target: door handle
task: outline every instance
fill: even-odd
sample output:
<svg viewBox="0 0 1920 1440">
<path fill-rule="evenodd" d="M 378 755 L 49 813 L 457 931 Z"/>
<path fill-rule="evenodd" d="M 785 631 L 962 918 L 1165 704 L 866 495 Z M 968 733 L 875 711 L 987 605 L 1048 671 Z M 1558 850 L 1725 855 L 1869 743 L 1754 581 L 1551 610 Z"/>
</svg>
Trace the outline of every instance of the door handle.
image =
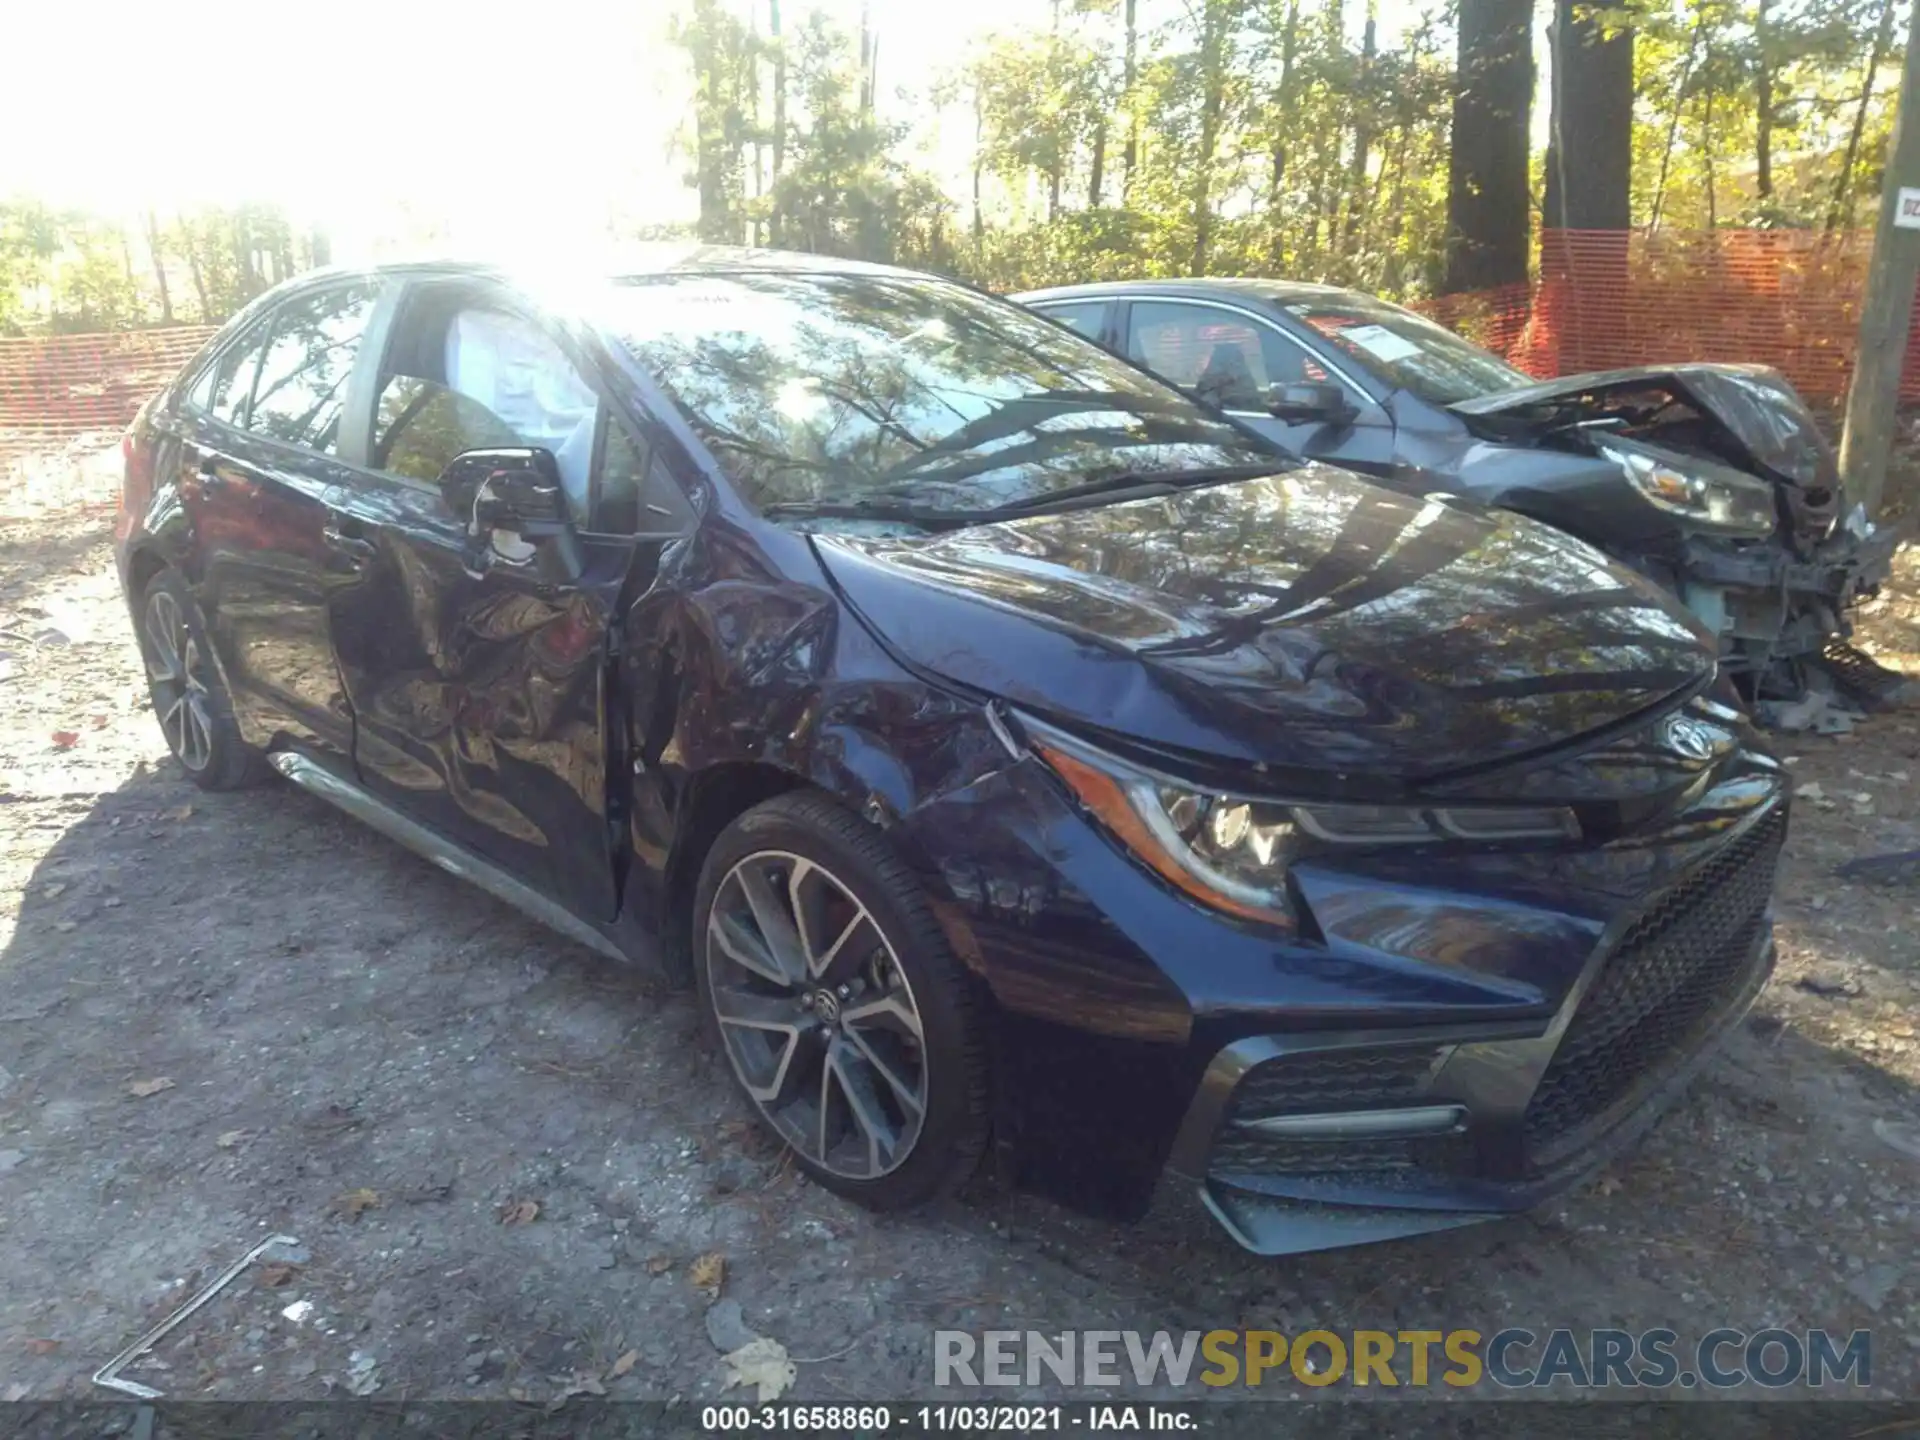
<svg viewBox="0 0 1920 1440">
<path fill-rule="evenodd" d="M 330 548 L 339 553 L 357 560 L 371 560 L 377 552 L 373 543 L 363 538 L 347 534 L 334 525 L 328 525 L 323 531 L 323 539 Z"/>
</svg>

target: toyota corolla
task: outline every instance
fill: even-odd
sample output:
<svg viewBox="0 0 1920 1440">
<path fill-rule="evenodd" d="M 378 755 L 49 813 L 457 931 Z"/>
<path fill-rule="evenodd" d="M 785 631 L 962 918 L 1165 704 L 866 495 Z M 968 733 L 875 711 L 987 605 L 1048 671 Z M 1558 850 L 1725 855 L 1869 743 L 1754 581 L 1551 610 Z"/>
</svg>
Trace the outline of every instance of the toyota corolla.
<svg viewBox="0 0 1920 1440">
<path fill-rule="evenodd" d="M 1249 1249 L 1273 1254 L 1438 1229 L 1525 1208 L 1599 1164 L 1656 1113 L 1761 986 L 1771 962 L 1769 895 L 1787 812 L 1782 772 L 1724 700 L 1707 636 L 1672 600 L 1585 544 L 1520 517 L 1288 460 L 1252 433 L 1059 326 L 946 280 L 846 262 L 713 249 L 681 252 L 611 281 L 548 286 L 471 264 L 317 273 L 276 288 L 224 329 L 130 429 L 116 551 L 162 732 L 184 772 L 209 789 L 283 776 L 582 942 L 693 986 L 744 1100 L 818 1183 L 877 1209 L 914 1206 L 954 1189 L 989 1156 L 1006 1179 L 1112 1215 L 1197 1202 Z"/>
</svg>

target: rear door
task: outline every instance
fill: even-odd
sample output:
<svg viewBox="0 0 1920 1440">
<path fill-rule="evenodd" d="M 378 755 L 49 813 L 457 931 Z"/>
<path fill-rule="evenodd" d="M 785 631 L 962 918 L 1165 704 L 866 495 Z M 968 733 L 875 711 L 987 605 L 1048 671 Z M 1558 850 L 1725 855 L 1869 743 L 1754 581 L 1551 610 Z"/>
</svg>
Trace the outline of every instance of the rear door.
<svg viewBox="0 0 1920 1440">
<path fill-rule="evenodd" d="M 334 659 L 328 619 L 329 590 L 341 580 L 342 559 L 330 534 L 328 502 L 345 471 L 336 452 L 348 385 L 379 296 L 376 283 L 358 280 L 304 289 L 273 306 L 214 359 L 189 396 L 190 432 L 184 447 L 182 496 L 192 526 L 202 604 L 235 702 L 237 723 L 250 743 L 346 756 L 351 752 L 352 716 Z"/>
<path fill-rule="evenodd" d="M 1039 313 L 1064 325 L 1089 339 L 1112 348 L 1115 337 L 1113 331 L 1113 301 L 1102 298 L 1050 301 L 1035 304 L 1030 307 Z"/>
<path fill-rule="evenodd" d="M 503 293 L 467 280 L 415 280 L 402 301 L 374 381 L 365 433 L 352 441 L 362 463 L 336 500 L 338 529 L 366 547 L 367 559 L 354 586 L 336 592 L 331 612 L 336 649 L 357 722 L 355 757 L 363 783 L 382 798 L 588 919 L 610 921 L 617 910 L 618 813 L 609 807 L 609 628 L 633 569 L 637 500 L 646 472 L 645 448 L 602 396 L 594 362 L 578 341 Z M 470 497 L 442 493 L 438 478 L 462 450 L 533 445 L 554 452 L 582 540 L 579 572 L 559 576 L 519 537 L 476 530 Z"/>
<path fill-rule="evenodd" d="M 1277 442 L 1292 455 L 1381 472 L 1392 466 L 1394 431 L 1387 411 L 1337 367 L 1255 313 L 1218 303 L 1179 299 L 1133 300 L 1127 305 L 1125 352 L 1128 357 Z M 1279 420 L 1265 407 L 1269 386 L 1302 382 L 1338 384 L 1356 413 L 1351 423 L 1296 423 Z"/>
</svg>

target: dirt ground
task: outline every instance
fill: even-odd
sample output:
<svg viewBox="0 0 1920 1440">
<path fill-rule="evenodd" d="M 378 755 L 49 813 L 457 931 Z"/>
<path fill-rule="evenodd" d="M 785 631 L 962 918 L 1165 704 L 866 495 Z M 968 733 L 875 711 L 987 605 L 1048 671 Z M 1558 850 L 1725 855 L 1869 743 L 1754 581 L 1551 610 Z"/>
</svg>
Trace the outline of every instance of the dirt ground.
<svg viewBox="0 0 1920 1440">
<path fill-rule="evenodd" d="M 129 1373 L 176 1397 L 487 1397 L 591 1405 L 595 1389 L 617 1397 L 719 1397 L 731 1310 L 708 1311 L 713 1254 L 724 1257 L 723 1295 L 798 1361 L 793 1396 L 826 1402 L 931 1395 L 934 1328 L 1554 1328 L 1871 1327 L 1875 1393 L 1920 1396 L 1920 1163 L 1880 1137 L 1874 1122 L 1920 1122 L 1920 880 L 1848 885 L 1833 870 L 1851 856 L 1920 847 L 1920 718 L 1879 717 L 1847 737 L 1782 740 L 1804 788 L 1779 890 L 1780 971 L 1749 1023 L 1646 1142 L 1601 1180 L 1530 1217 L 1384 1247 L 1259 1263 L 1200 1233 L 1091 1223 L 986 1185 L 931 1215 L 875 1220 L 775 1165 L 699 1044 L 690 1000 L 645 994 L 632 979 L 287 786 L 203 796 L 165 760 L 107 552 L 117 455 L 74 452 L 18 467 L 0 493 L 0 1396 L 92 1396 L 91 1371 L 251 1245 L 275 1231 L 300 1238 L 303 1264 L 256 1267 Z M 1885 661 L 1920 674 L 1920 555 L 1905 552 L 1898 597 L 1869 607 L 1864 632 Z"/>
</svg>

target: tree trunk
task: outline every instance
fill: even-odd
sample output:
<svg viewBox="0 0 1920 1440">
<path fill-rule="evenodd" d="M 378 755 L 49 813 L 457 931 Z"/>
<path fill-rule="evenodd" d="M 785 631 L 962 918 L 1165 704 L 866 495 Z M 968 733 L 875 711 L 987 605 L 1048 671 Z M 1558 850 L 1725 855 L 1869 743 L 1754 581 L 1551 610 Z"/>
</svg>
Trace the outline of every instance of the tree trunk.
<svg viewBox="0 0 1920 1440">
<path fill-rule="evenodd" d="M 1354 96 L 1353 151 L 1351 162 L 1346 224 L 1343 238 L 1350 239 L 1358 229 L 1366 213 L 1367 175 L 1373 141 L 1371 104 L 1372 100 L 1371 80 L 1376 51 L 1377 25 L 1373 0 L 1369 0 L 1364 27 L 1358 82 Z"/>
<path fill-rule="evenodd" d="M 1756 118 L 1755 143 L 1757 199 L 1761 202 L 1769 201 L 1773 194 L 1772 161 L 1772 134 L 1774 123 L 1774 69 L 1770 51 L 1768 16 L 1768 0 L 1756 0 L 1755 26 L 1756 74 Z"/>
<path fill-rule="evenodd" d="M 874 97 L 872 84 L 875 60 L 875 38 L 872 31 L 870 5 L 863 2 L 861 10 L 859 45 L 860 84 L 859 99 L 860 114 L 864 117 L 872 114 Z"/>
<path fill-rule="evenodd" d="M 1710 38 L 1706 43 L 1705 59 L 1708 78 L 1704 98 L 1701 134 L 1701 145 L 1707 209 L 1707 229 L 1717 228 L 1716 167 L 1714 149 L 1713 116 L 1715 89 L 1712 78 L 1712 46 Z"/>
<path fill-rule="evenodd" d="M 163 244 L 155 212 L 149 208 L 146 217 L 146 237 L 161 307 L 163 323 L 170 325 L 175 322 L 165 266 Z"/>
<path fill-rule="evenodd" d="M 1553 112 L 1545 186 L 1545 223 L 1549 228 L 1626 231 L 1631 221 L 1631 150 L 1633 107 L 1633 36 L 1631 30 L 1604 31 L 1603 17 L 1582 0 L 1558 0 L 1554 32 Z"/>
<path fill-rule="evenodd" d="M 1124 0 L 1124 49 L 1123 72 L 1128 129 L 1123 156 L 1122 205 L 1131 206 L 1135 167 L 1138 157 L 1139 128 L 1134 90 L 1137 80 L 1137 0 Z"/>
<path fill-rule="evenodd" d="M 783 231 L 779 182 L 784 170 L 786 139 L 787 64 L 782 33 L 781 0 L 769 0 L 769 34 L 774 56 L 774 74 L 771 195 L 768 221 L 770 243 L 777 246 L 782 243 Z"/>
<path fill-rule="evenodd" d="M 1449 167 L 1447 264 L 1444 289 L 1449 292 L 1468 291 L 1525 281 L 1528 273 L 1529 191 L 1529 122 L 1533 76 L 1531 46 L 1532 0 L 1461 0 L 1458 31 L 1458 56 Z"/>
<path fill-rule="evenodd" d="M 1088 202 L 1089 208 L 1099 209 L 1103 202 L 1103 189 L 1107 132 L 1107 117 L 1103 114 L 1097 118 L 1091 142 L 1091 164 Z"/>
<path fill-rule="evenodd" d="M 982 198 L 984 162 L 984 111 L 980 91 L 976 83 L 974 91 L 974 105 L 976 129 L 973 151 L 974 157 L 972 172 L 972 228 L 976 259 L 984 242 L 984 222 Z"/>
<path fill-rule="evenodd" d="M 1665 194 L 1680 123 L 1692 77 L 1697 52 L 1702 36 L 1705 22 L 1704 16 L 1695 23 L 1679 82 L 1675 89 L 1661 164 L 1651 205 L 1648 226 L 1649 233 L 1656 231 L 1660 223 Z"/>
<path fill-rule="evenodd" d="M 188 262 L 191 281 L 194 287 L 199 306 L 201 323 L 205 324 L 213 321 L 212 309 L 198 250 L 198 237 L 183 216 L 177 223 L 185 241 L 183 248 Z"/>
<path fill-rule="evenodd" d="M 1839 228 L 1844 224 L 1846 206 L 1851 197 L 1852 181 L 1878 70 L 1885 62 L 1891 50 L 1895 15 L 1892 0 L 1884 0 L 1879 24 L 1862 80 L 1861 89 L 1841 167 L 1835 182 L 1824 228 L 1829 231 Z"/>
<path fill-rule="evenodd" d="M 1206 275 L 1213 220 L 1211 182 L 1225 96 L 1225 0 L 1204 0 L 1202 20 L 1201 61 L 1203 92 L 1199 144 L 1193 184 L 1192 213 L 1194 232 L 1191 270 L 1196 277 Z"/>
<path fill-rule="evenodd" d="M 1286 233 L 1283 221 L 1284 193 L 1288 160 L 1287 138 L 1291 121 L 1296 71 L 1295 62 L 1298 36 L 1299 0 L 1289 0 L 1281 45 L 1281 71 L 1275 95 L 1275 111 L 1268 199 L 1269 253 L 1272 266 L 1277 276 L 1285 275 Z"/>
</svg>

